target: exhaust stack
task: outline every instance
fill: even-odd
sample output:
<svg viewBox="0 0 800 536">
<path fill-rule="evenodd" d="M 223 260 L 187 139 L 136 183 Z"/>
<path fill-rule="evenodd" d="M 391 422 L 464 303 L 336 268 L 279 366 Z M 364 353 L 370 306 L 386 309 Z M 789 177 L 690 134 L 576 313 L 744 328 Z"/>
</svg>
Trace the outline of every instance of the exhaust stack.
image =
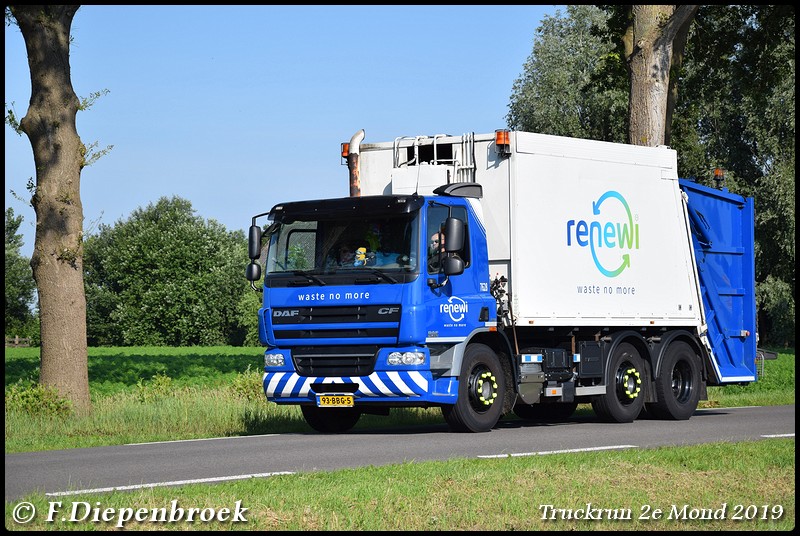
<svg viewBox="0 0 800 536">
<path fill-rule="evenodd" d="M 351 139 L 349 145 L 347 156 L 347 162 L 349 173 L 349 181 L 350 197 L 361 197 L 359 170 L 359 154 L 360 144 L 363 140 L 365 136 L 365 131 L 361 128 Z"/>
</svg>

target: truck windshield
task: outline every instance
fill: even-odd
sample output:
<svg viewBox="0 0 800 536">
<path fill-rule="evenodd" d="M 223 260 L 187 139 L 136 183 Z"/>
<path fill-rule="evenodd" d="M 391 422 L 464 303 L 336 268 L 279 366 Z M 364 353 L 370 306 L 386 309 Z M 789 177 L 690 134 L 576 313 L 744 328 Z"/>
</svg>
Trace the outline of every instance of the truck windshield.
<svg viewBox="0 0 800 536">
<path fill-rule="evenodd" d="M 271 235 L 265 268 L 268 276 L 283 274 L 304 277 L 312 281 L 333 274 L 372 274 L 375 279 L 385 282 L 392 282 L 394 277 L 386 277 L 382 274 L 395 274 L 418 273 L 419 232 L 418 227 L 419 211 L 404 214 L 342 217 L 334 219 L 307 219 L 281 223 L 275 232 Z"/>
</svg>

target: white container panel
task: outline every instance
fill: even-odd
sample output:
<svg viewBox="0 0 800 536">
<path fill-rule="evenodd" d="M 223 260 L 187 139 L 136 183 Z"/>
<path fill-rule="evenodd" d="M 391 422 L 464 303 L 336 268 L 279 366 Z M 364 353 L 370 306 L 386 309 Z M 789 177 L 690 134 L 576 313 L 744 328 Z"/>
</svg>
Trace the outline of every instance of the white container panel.
<svg viewBox="0 0 800 536">
<path fill-rule="evenodd" d="M 601 150 L 591 150 L 590 158 L 576 157 L 569 146 L 556 153 L 549 146 L 546 154 L 517 154 L 516 172 L 512 180 L 512 288 L 515 311 L 521 325 L 589 325 L 601 323 L 612 325 L 648 325 L 697 324 L 700 315 L 682 206 L 674 165 L 674 151 L 633 147 L 626 162 L 623 146 L 591 142 L 592 149 L 605 145 L 613 150 L 609 160 L 603 160 Z M 659 164 L 671 161 L 673 165 L 666 168 Z M 647 157 L 641 158 L 642 148 Z"/>
</svg>

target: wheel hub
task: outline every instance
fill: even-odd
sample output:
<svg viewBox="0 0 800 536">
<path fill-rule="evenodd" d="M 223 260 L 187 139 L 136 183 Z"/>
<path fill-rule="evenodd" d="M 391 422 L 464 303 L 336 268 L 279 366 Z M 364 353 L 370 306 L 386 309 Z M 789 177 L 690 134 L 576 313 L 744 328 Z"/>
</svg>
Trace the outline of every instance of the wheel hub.
<svg viewBox="0 0 800 536">
<path fill-rule="evenodd" d="M 673 369 L 671 385 L 673 394 L 677 400 L 684 402 L 689 396 L 692 385 L 691 380 L 691 371 L 684 365 L 678 365 Z"/>
<path fill-rule="evenodd" d="M 473 377 L 471 393 L 474 398 L 476 408 L 486 408 L 492 404 L 498 396 L 497 392 L 498 386 L 496 377 L 491 371 L 486 370 L 476 373 Z"/>
<path fill-rule="evenodd" d="M 639 371 L 634 367 L 620 369 L 621 374 L 618 376 L 619 388 L 623 398 L 630 400 L 637 398 L 641 390 L 641 377 Z"/>
</svg>

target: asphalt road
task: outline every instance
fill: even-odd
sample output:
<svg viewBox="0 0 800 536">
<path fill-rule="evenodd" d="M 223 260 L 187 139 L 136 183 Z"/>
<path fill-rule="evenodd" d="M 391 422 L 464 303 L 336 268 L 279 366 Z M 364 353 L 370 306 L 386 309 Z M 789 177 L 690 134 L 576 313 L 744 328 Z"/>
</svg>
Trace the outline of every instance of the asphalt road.
<svg viewBox="0 0 800 536">
<path fill-rule="evenodd" d="M 767 437 L 795 437 L 795 407 L 791 405 L 700 410 L 688 421 L 666 421 L 641 419 L 629 424 L 594 423 L 594 417 L 577 417 L 559 424 L 537 424 L 520 421 L 502 421 L 497 428 L 487 433 L 465 434 L 450 432 L 445 425 L 425 426 L 351 432 L 347 434 L 327 435 L 312 432 L 168 442 L 13 454 L 5 454 L 5 500 L 12 501 L 34 491 L 57 497 L 82 492 L 182 484 L 192 482 L 216 482 L 254 477 L 268 477 L 275 474 L 332 470 L 373 465 L 378 466 L 405 462 L 541 454 L 564 451 L 646 448 L 763 439 Z"/>
</svg>

